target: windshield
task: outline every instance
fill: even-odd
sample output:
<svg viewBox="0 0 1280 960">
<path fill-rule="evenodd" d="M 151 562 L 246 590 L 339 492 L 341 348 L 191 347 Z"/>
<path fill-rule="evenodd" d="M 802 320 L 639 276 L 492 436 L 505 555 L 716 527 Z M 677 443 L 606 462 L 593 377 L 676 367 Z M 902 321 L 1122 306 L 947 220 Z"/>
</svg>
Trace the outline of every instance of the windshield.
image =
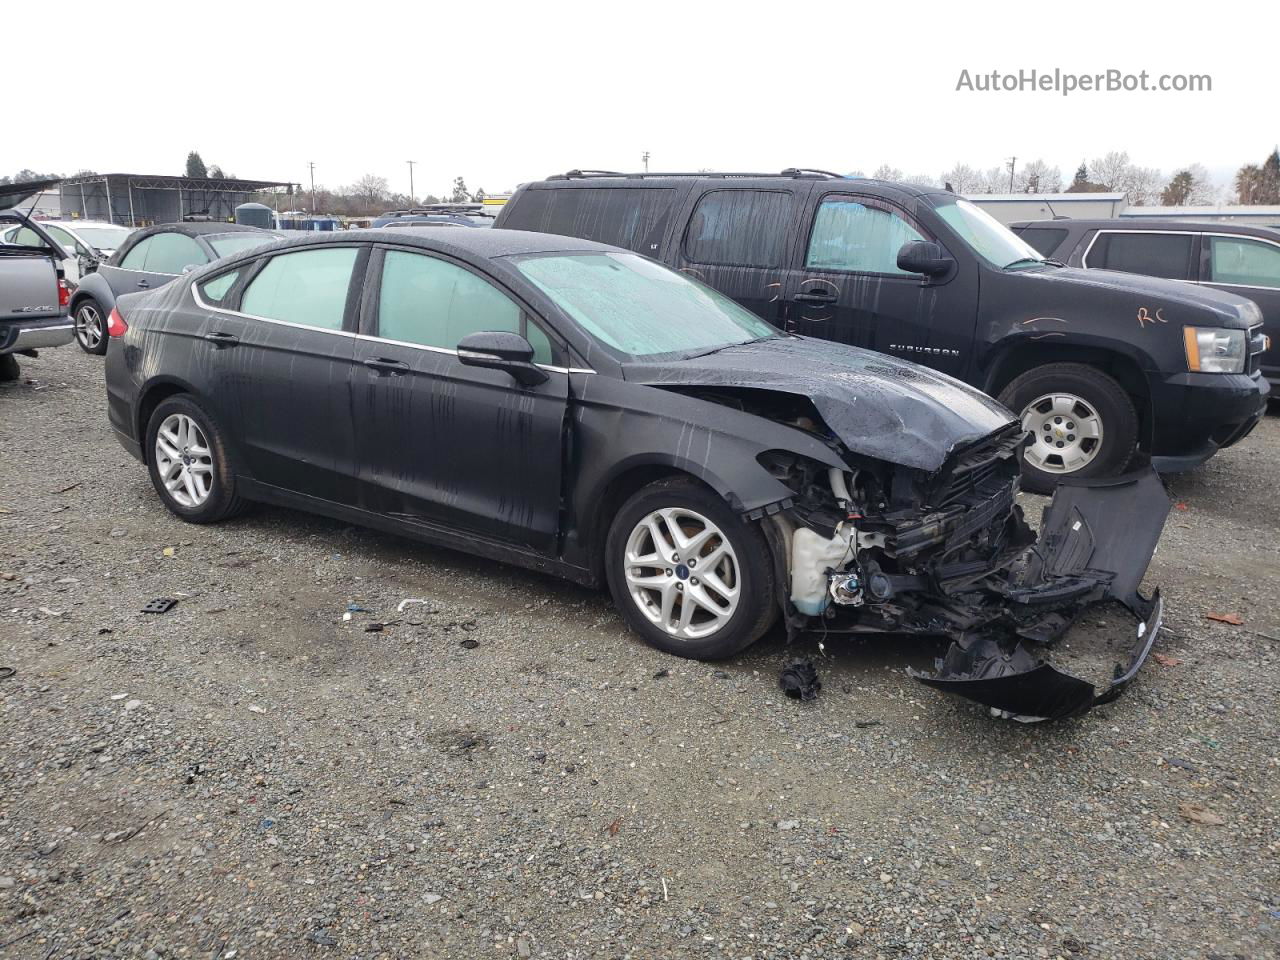
<svg viewBox="0 0 1280 960">
<path fill-rule="evenodd" d="M 775 335 L 778 331 L 730 299 L 674 271 L 633 253 L 564 254 L 524 257 L 516 262 L 518 269 L 592 336 L 630 358 L 686 355 Z"/>
<path fill-rule="evenodd" d="M 245 232 L 211 235 L 204 237 L 220 258 L 229 256 L 282 238 L 278 234 L 263 232 Z"/>
<path fill-rule="evenodd" d="M 132 230 L 122 227 L 107 227 L 76 227 L 75 232 L 85 243 L 99 250 L 117 250 Z"/>
<path fill-rule="evenodd" d="M 1041 254 L 982 209 L 965 200 L 958 200 L 953 203 L 937 207 L 937 213 L 968 245 L 976 253 L 995 267 L 1002 268 L 1017 263 L 1021 266 L 1033 266 L 1044 261 Z"/>
</svg>

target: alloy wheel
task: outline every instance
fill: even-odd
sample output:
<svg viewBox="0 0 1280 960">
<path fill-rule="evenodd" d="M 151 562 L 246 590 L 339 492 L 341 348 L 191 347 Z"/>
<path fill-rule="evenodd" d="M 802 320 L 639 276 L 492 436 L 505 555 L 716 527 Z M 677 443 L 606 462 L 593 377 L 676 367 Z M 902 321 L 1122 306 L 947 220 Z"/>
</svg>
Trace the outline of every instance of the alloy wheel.
<svg viewBox="0 0 1280 960">
<path fill-rule="evenodd" d="M 76 310 L 74 322 L 76 337 L 83 348 L 92 351 L 99 347 L 105 335 L 103 320 L 100 312 L 94 305 L 86 303 L 82 305 Z"/>
<path fill-rule="evenodd" d="M 665 508 L 653 511 L 635 525 L 625 546 L 625 578 L 630 596 L 647 619 L 673 637 L 690 640 L 709 636 L 725 626 L 738 608 L 741 587 L 739 561 L 725 534 L 707 517 L 685 508 Z"/>
<path fill-rule="evenodd" d="M 1092 462 L 1101 450 L 1103 438 L 1103 422 L 1096 409 L 1080 397 L 1066 393 L 1051 393 L 1035 399 L 1024 408 L 1021 418 L 1023 429 L 1034 435 L 1032 441 L 1024 450 L 1024 458 L 1031 466 L 1048 473 L 1067 474 L 1076 472 Z"/>
<path fill-rule="evenodd" d="M 192 417 L 176 413 L 169 416 L 161 423 L 156 435 L 155 452 L 158 473 L 169 495 L 181 506 L 190 508 L 199 507 L 207 501 L 212 491 L 214 468 L 211 449 L 203 431 Z"/>
</svg>

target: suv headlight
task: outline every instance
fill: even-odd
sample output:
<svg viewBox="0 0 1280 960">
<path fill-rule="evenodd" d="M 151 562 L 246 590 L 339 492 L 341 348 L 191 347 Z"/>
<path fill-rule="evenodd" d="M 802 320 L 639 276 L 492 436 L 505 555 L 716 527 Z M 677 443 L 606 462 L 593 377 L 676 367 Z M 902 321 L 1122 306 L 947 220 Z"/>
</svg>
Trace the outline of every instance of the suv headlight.
<svg viewBox="0 0 1280 960">
<path fill-rule="evenodd" d="M 1183 328 L 1188 369 L 1192 372 L 1217 373 L 1243 373 L 1247 356 L 1247 336 L 1245 330 L 1188 326 Z"/>
</svg>

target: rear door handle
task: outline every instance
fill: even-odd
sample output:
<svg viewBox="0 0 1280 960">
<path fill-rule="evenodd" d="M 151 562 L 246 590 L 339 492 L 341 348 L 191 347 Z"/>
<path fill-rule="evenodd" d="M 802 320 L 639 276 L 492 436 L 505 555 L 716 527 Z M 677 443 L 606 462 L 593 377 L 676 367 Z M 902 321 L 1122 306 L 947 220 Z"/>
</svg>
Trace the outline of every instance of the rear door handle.
<svg viewBox="0 0 1280 960">
<path fill-rule="evenodd" d="M 827 304 L 835 302 L 838 296 L 828 292 L 807 292 L 805 293 L 798 293 L 793 297 L 796 301 L 815 304 Z"/>
<path fill-rule="evenodd" d="M 148 280 L 142 279 L 137 282 L 136 286 L 140 288 L 149 288 L 150 284 Z"/>
<path fill-rule="evenodd" d="M 381 375 L 399 376 L 406 372 L 410 369 L 407 363 L 396 360 L 381 358 L 370 358 L 362 361 L 364 365 Z"/>
<path fill-rule="evenodd" d="M 232 334 L 220 332 L 215 332 L 203 335 L 204 340 L 214 344 L 215 348 L 232 347 L 239 343 L 239 338 Z"/>
</svg>

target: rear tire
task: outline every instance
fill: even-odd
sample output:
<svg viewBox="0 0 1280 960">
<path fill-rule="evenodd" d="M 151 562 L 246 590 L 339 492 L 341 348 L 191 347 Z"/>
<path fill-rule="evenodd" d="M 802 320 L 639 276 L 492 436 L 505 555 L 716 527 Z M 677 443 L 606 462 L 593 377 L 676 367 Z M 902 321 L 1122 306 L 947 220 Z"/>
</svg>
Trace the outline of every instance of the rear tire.
<svg viewBox="0 0 1280 960">
<path fill-rule="evenodd" d="M 153 484 L 166 508 L 183 520 L 193 523 L 214 523 L 234 516 L 244 510 L 245 502 L 236 494 L 235 469 L 232 455 L 216 421 L 189 395 L 176 395 L 162 401 L 151 415 L 146 432 L 146 447 L 148 467 Z"/>
<path fill-rule="evenodd" d="M 76 340 L 81 349 L 87 353 L 100 356 L 106 353 L 108 344 L 107 317 L 99 303 L 91 297 L 86 296 L 77 306 L 73 314 Z"/>
<path fill-rule="evenodd" d="M 650 483 L 627 500 L 612 521 L 605 547 L 606 576 L 613 599 L 628 626 L 652 646 L 678 656 L 697 659 L 719 659 L 732 656 L 756 641 L 771 625 L 777 613 L 772 555 L 767 542 L 757 523 L 744 521 L 714 492 L 687 478 L 674 478 Z"/>
<path fill-rule="evenodd" d="M 21 375 L 20 366 L 15 355 L 11 353 L 6 354 L 0 354 L 0 382 L 10 382 L 17 381 Z"/>
<path fill-rule="evenodd" d="M 1075 363 L 1058 363 L 1035 367 L 1012 380 L 1000 394 L 999 400 L 1018 416 L 1026 429 L 1034 434 L 1030 444 L 1019 451 L 1023 489 L 1048 495 L 1061 480 L 1110 477 L 1122 473 L 1134 458 L 1139 434 L 1139 419 L 1131 398 L 1113 378 L 1091 366 Z"/>
</svg>

